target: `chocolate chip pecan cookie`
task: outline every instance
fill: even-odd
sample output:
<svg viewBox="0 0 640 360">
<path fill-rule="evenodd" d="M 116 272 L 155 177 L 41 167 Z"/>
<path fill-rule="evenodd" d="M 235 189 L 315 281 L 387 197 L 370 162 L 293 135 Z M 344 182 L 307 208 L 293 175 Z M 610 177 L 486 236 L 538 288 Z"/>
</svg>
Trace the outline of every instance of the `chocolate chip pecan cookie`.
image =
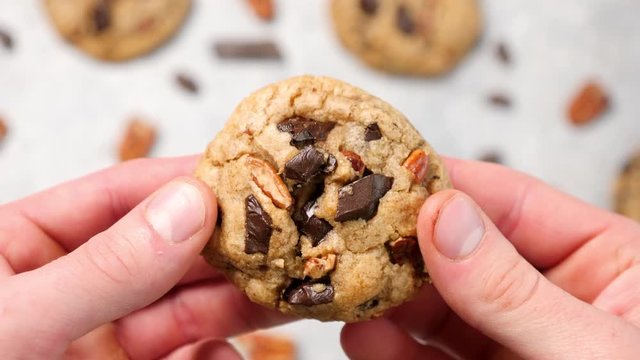
<svg viewBox="0 0 640 360">
<path fill-rule="evenodd" d="M 291 79 L 262 88 L 241 102 L 223 129 L 211 143 L 200 161 L 196 175 L 216 191 L 221 215 L 215 234 L 202 253 L 210 263 L 220 268 L 255 302 L 278 309 L 285 313 L 323 320 L 357 321 L 379 315 L 386 309 L 410 299 L 427 278 L 416 238 L 416 222 L 418 211 L 428 195 L 451 186 L 440 158 L 401 113 L 383 101 L 341 81 L 323 77 L 304 76 Z"/>
<path fill-rule="evenodd" d="M 45 0 L 45 6 L 56 28 L 65 39 L 92 56 L 103 60 L 114 61 L 120 61 L 136 57 L 147 53 L 159 46 L 176 32 L 188 14 L 192 0 Z"/>
<path fill-rule="evenodd" d="M 640 151 L 631 157 L 625 165 L 622 172 L 619 177 L 616 185 L 615 196 L 615 208 L 617 212 L 640 222 Z"/>
<path fill-rule="evenodd" d="M 337 34 L 344 45 L 368 64 L 373 67 L 393 73 L 421 75 L 437 75 L 448 71 L 454 67 L 475 43 L 481 31 L 481 13 L 476 0 L 332 0 L 332 17 Z"/>
</svg>

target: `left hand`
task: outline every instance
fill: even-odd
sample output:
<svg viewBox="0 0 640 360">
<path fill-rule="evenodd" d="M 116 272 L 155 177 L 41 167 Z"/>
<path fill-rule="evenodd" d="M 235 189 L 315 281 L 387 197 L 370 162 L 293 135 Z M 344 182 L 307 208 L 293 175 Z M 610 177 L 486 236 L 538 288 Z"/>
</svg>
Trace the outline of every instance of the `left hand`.
<svg viewBox="0 0 640 360">
<path fill-rule="evenodd" d="M 0 353 L 9 358 L 123 358 L 146 359 L 170 355 L 209 358 L 214 354 L 226 358 L 240 358 L 224 338 L 240 333 L 284 322 L 285 316 L 253 304 L 198 256 L 213 231 L 217 212 L 215 197 L 209 188 L 195 179 L 187 177 L 175 178 L 193 173 L 196 157 L 171 159 L 134 160 L 7 205 L 0 206 Z"/>
</svg>

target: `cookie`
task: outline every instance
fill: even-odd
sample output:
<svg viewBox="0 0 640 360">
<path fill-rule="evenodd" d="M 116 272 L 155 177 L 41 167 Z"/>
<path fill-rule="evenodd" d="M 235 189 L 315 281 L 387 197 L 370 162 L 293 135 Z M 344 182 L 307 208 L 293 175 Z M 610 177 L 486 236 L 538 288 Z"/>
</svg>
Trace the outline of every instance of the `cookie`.
<svg viewBox="0 0 640 360">
<path fill-rule="evenodd" d="M 625 165 L 618 179 L 615 190 L 615 210 L 619 213 L 640 222 L 640 151 L 631 157 Z"/>
<path fill-rule="evenodd" d="M 481 31 L 481 13 L 476 0 L 332 0 L 332 16 L 335 29 L 343 45 L 372 67 L 393 73 L 415 75 L 435 75 L 444 73 L 454 68 L 475 43 Z"/>
<path fill-rule="evenodd" d="M 45 0 L 45 6 L 58 32 L 68 41 L 87 53 L 99 59 L 110 61 L 122 61 L 143 55 L 155 49 L 172 36 L 179 28 L 188 14 L 191 6 L 191 0 Z"/>
<path fill-rule="evenodd" d="M 221 215 L 214 235 L 203 252 L 205 259 L 219 268 L 255 302 L 278 309 L 284 313 L 322 320 L 358 321 L 379 315 L 386 309 L 410 299 L 422 285 L 426 277 L 416 237 L 416 220 L 421 205 L 430 194 L 451 186 L 440 158 L 402 114 L 385 102 L 357 88 L 337 80 L 324 77 L 302 76 L 277 83 L 259 90 L 241 102 L 223 129 L 209 145 L 197 168 L 196 176 L 210 186 L 217 195 Z"/>
</svg>

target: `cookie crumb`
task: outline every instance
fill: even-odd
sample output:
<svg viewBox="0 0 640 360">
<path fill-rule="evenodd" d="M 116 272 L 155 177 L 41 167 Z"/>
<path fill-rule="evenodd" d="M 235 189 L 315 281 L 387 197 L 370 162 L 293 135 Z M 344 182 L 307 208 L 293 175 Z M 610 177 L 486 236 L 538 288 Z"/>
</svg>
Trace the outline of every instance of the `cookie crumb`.
<svg viewBox="0 0 640 360">
<path fill-rule="evenodd" d="M 608 95 L 600 84 L 590 81 L 585 84 L 571 102 L 569 106 L 568 116 L 571 123 L 577 126 L 585 125 L 596 119 L 609 109 L 610 105 L 610 100 Z"/>
<path fill-rule="evenodd" d="M 274 335 L 263 333 L 254 333 L 245 335 L 238 338 L 238 340 L 245 350 L 246 349 L 249 360 L 296 360 L 296 346 L 293 340 L 283 335 Z"/>
<path fill-rule="evenodd" d="M 249 4 L 253 10 L 256 16 L 261 19 L 268 22 L 272 20 L 275 12 L 273 0 L 249 0 Z"/>
<path fill-rule="evenodd" d="M 176 82 L 180 87 L 181 88 L 187 92 L 192 94 L 196 94 L 199 92 L 199 88 L 195 80 L 190 76 L 184 73 L 178 73 L 175 77 Z"/>
<path fill-rule="evenodd" d="M 156 130 L 152 125 L 142 120 L 135 118 L 128 123 L 127 128 L 120 143 L 119 150 L 119 160 L 124 161 L 147 156 L 154 144 L 156 136 Z"/>
<path fill-rule="evenodd" d="M 13 37 L 12 37 L 8 31 L 1 29 L 0 30 L 0 43 L 8 50 L 12 50 L 14 45 Z"/>
</svg>

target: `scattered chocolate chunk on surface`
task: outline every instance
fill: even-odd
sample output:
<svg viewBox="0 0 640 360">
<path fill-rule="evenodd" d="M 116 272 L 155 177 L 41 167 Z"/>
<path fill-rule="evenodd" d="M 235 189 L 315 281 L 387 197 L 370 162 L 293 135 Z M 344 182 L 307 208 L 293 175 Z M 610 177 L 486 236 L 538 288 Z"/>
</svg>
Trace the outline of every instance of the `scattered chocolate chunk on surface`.
<svg viewBox="0 0 640 360">
<path fill-rule="evenodd" d="M 380 199 L 391 189 L 393 182 L 393 178 L 378 174 L 372 174 L 356 181 L 341 188 L 338 193 L 338 205 L 335 220 L 341 222 L 359 219 L 369 220 L 376 215 Z"/>
<path fill-rule="evenodd" d="M 365 141 L 369 142 L 372 141 L 378 140 L 382 138 L 382 135 L 379 127 L 377 123 L 372 123 L 367 126 L 365 130 Z"/>
<path fill-rule="evenodd" d="M 129 122 L 128 126 L 119 146 L 119 157 L 121 161 L 124 161 L 147 156 L 155 143 L 156 131 L 152 125 L 140 119 L 134 119 Z"/>
<path fill-rule="evenodd" d="M 378 5 L 378 0 L 360 0 L 360 6 L 363 12 L 369 15 L 374 15 L 377 11 L 379 4 Z"/>
<path fill-rule="evenodd" d="M 500 164 L 503 164 L 503 158 L 501 154 L 497 152 L 493 151 L 484 154 L 479 157 L 478 160 L 485 162 Z"/>
<path fill-rule="evenodd" d="M 504 65 L 511 65 L 512 61 L 512 56 L 510 51 L 507 45 L 503 42 L 499 42 L 496 46 L 495 51 L 496 56 L 499 61 Z"/>
<path fill-rule="evenodd" d="M 245 223 L 246 227 L 245 242 L 245 253 L 250 254 L 261 253 L 268 254 L 270 238 L 273 230 L 272 227 L 272 219 L 264 210 L 258 200 L 253 195 L 249 195 L 245 200 L 245 212 L 246 216 Z"/>
<path fill-rule="evenodd" d="M 199 92 L 199 88 L 195 80 L 190 76 L 184 73 L 178 73 L 175 77 L 176 82 L 180 87 L 181 88 L 187 92 L 192 94 L 196 94 Z"/>
<path fill-rule="evenodd" d="M 98 0 L 94 7 L 92 16 L 94 27 L 97 32 L 101 32 L 105 30 L 110 26 L 111 22 L 111 13 L 110 4 L 108 0 Z"/>
<path fill-rule="evenodd" d="M 322 171 L 326 164 L 324 154 L 316 149 L 312 146 L 308 146 L 286 163 L 284 173 L 285 177 L 292 180 L 303 182 L 309 181 L 313 177 Z"/>
<path fill-rule="evenodd" d="M 265 21 L 270 21 L 273 19 L 275 11 L 274 10 L 274 5 L 273 0 L 249 0 L 249 3 L 255 14 L 261 19 Z"/>
<path fill-rule="evenodd" d="M 292 136 L 291 144 L 299 149 L 309 145 L 313 145 L 316 141 L 324 141 L 335 126 L 335 122 L 320 122 L 306 118 L 297 116 L 285 120 L 279 123 L 277 127 L 279 131 L 290 133 Z"/>
<path fill-rule="evenodd" d="M 334 289 L 330 284 L 316 283 L 304 283 L 298 286 L 295 281 L 284 293 L 283 296 L 284 300 L 293 305 L 298 305 L 311 306 L 330 303 L 333 301 L 334 295 Z"/>
<path fill-rule="evenodd" d="M 494 93 L 489 95 L 488 99 L 490 104 L 495 105 L 493 106 L 504 108 L 509 108 L 512 106 L 512 102 L 510 97 L 503 93 Z"/>
<path fill-rule="evenodd" d="M 587 82 L 571 102 L 568 115 L 570 120 L 573 124 L 578 126 L 587 124 L 596 119 L 606 111 L 610 105 L 610 100 L 608 95 L 602 87 L 602 86 L 594 82 Z"/>
<path fill-rule="evenodd" d="M 402 32 L 406 34 L 411 34 L 415 32 L 416 27 L 414 22 L 411 18 L 410 14 L 406 7 L 401 5 L 397 9 L 396 18 L 396 22 L 398 29 Z"/>
<path fill-rule="evenodd" d="M 281 60 L 282 56 L 278 47 L 273 41 L 253 41 L 249 40 L 245 41 L 239 40 L 234 41 L 230 40 L 228 41 L 220 41 L 215 43 L 214 48 L 217 55 L 223 59 L 244 59 Z"/>
<path fill-rule="evenodd" d="M 13 48 L 14 42 L 12 36 L 6 30 L 0 29 L 0 44 L 1 44 L 8 50 L 12 50 Z"/>
</svg>

